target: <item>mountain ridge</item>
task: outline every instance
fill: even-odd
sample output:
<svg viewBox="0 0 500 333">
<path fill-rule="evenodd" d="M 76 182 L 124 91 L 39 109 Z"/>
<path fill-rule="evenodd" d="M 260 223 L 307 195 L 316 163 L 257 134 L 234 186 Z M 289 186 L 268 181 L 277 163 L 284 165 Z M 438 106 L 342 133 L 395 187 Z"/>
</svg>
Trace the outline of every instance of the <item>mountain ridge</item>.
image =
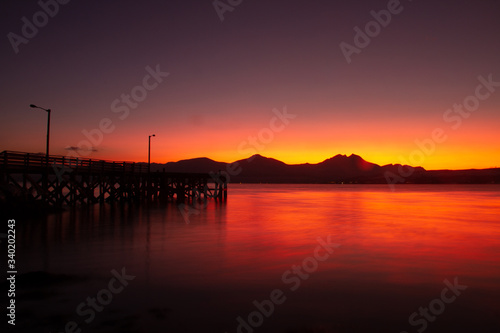
<svg viewBox="0 0 500 333">
<path fill-rule="evenodd" d="M 319 163 L 288 164 L 279 160 L 261 155 L 256 154 L 247 158 L 228 163 L 216 161 L 206 157 L 202 157 L 161 164 L 152 163 L 151 167 L 152 171 L 199 173 L 212 173 L 223 172 L 230 182 L 253 183 L 362 183 L 366 184 L 401 183 L 500 183 L 500 168 L 484 169 L 449 170 L 427 170 L 422 167 L 397 164 L 387 164 L 382 166 L 365 160 L 360 156 L 355 154 L 347 155 L 338 154 Z"/>
</svg>

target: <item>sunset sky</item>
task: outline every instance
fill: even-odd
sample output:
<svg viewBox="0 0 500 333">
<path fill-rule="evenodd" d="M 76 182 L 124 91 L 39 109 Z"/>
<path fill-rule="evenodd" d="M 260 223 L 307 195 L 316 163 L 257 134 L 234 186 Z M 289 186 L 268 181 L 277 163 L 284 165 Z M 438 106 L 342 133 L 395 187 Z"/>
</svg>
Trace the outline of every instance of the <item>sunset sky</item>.
<svg viewBox="0 0 500 333">
<path fill-rule="evenodd" d="M 47 115 L 44 111 L 30 108 L 30 103 L 51 109 L 51 154 L 71 154 L 89 158 L 128 161 L 147 161 L 148 135 L 157 134 L 152 140 L 152 162 L 165 162 L 204 156 L 218 161 L 231 162 L 259 153 L 291 164 L 320 162 L 337 154 L 356 154 L 376 164 L 402 163 L 422 166 L 427 169 L 455 169 L 500 167 L 500 6 L 497 0 L 400 1 L 350 1 L 220 0 L 218 14 L 212 0 L 126 1 L 71 1 L 63 5 L 51 0 L 42 0 L 51 15 L 41 14 L 42 6 L 36 1 L 6 0 L 0 6 L 2 41 L 0 47 L 2 87 L 0 94 L 0 149 L 44 153 Z M 354 28 L 364 29 L 382 9 L 392 18 L 379 14 L 385 25 L 370 23 L 367 45 L 356 46 Z M 348 62 L 340 44 L 358 48 Z M 451 110 L 466 103 L 461 113 Z M 34 21 L 39 25 L 34 32 L 30 27 Z"/>
</svg>

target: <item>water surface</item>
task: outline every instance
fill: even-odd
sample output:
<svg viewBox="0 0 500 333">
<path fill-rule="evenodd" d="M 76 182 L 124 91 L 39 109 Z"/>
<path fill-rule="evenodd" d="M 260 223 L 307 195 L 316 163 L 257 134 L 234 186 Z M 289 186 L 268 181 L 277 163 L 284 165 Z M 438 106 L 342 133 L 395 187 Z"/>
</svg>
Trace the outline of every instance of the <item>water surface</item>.
<svg viewBox="0 0 500 333">
<path fill-rule="evenodd" d="M 33 221 L 17 220 L 18 264 L 20 273 L 37 272 L 38 285 L 25 276 L 26 284 L 19 296 L 18 330 L 62 332 L 67 321 L 75 321 L 84 332 L 419 332 L 500 332 L 500 187 L 496 185 L 401 185 L 393 192 L 385 185 L 231 185 L 227 202 L 197 203 L 178 207 L 175 203 L 143 205 L 100 205 L 69 211 Z M 114 270 L 120 271 L 136 277 L 101 310 L 90 323 L 84 322 L 90 317 L 77 314 L 77 306 L 107 287 Z M 440 301 L 446 281 L 468 287 L 454 294 L 450 291 L 444 294 L 451 302 Z M 280 303 L 269 307 L 272 291 L 281 292 Z M 434 308 L 427 318 L 417 312 L 431 304 Z M 330 251 L 318 245 L 328 241 L 337 245 Z M 408 318 L 417 311 L 412 325 Z M 259 310 L 254 301 L 262 305 L 264 310 Z"/>
</svg>

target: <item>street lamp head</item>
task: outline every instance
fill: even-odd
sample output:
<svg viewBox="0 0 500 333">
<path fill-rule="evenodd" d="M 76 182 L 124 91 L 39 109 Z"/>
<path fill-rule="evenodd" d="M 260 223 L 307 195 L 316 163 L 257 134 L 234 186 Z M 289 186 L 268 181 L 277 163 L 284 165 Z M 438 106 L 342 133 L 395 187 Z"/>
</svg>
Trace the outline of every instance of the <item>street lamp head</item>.
<svg viewBox="0 0 500 333">
<path fill-rule="evenodd" d="M 32 104 L 30 104 L 30 107 L 33 108 L 37 108 L 45 111 L 49 113 L 51 112 L 51 109 L 45 109 L 36 105 Z"/>
<path fill-rule="evenodd" d="M 49 144 L 50 126 L 50 122 L 51 110 L 49 109 L 45 109 L 33 104 L 30 104 L 30 107 L 33 108 L 37 108 L 45 111 L 48 113 L 47 122 L 47 130 L 46 149 L 46 163 L 48 167 L 49 157 Z"/>
<path fill-rule="evenodd" d="M 154 137 L 155 137 L 155 134 L 151 135 Z"/>
</svg>

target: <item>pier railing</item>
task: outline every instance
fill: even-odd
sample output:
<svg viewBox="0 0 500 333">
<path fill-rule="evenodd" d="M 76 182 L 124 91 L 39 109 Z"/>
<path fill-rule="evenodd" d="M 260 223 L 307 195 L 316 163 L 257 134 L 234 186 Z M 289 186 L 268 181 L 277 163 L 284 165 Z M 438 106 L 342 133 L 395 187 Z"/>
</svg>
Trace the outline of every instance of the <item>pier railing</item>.
<svg viewBox="0 0 500 333">
<path fill-rule="evenodd" d="M 140 199 L 175 198 L 179 201 L 211 198 L 223 200 L 227 198 L 227 182 L 222 175 L 203 173 L 176 173 L 161 171 L 149 172 L 148 163 L 122 162 L 63 156 L 28 153 L 12 151 L 2 151 L 0 157 L 0 197 L 27 200 L 43 201 L 53 206 L 72 205 L 77 202 L 86 203 L 120 200 Z"/>
<path fill-rule="evenodd" d="M 32 153 L 28 153 L 13 151 L 2 151 L 0 155 L 2 166 L 5 170 L 10 169 L 23 169 L 27 170 L 32 169 L 37 169 L 57 166 L 70 168 L 74 170 L 97 172 L 116 172 L 145 173 L 149 172 L 147 163 L 124 162 L 111 161 L 65 156 L 51 155 L 47 158 L 46 154 Z"/>
</svg>

